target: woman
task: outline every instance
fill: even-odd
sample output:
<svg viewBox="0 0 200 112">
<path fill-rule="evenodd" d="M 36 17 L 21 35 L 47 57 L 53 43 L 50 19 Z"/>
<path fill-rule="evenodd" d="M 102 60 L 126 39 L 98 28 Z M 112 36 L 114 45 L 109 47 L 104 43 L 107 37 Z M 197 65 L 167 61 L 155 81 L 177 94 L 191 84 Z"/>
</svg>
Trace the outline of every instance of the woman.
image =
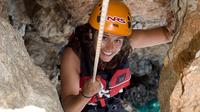
<svg viewBox="0 0 200 112">
<path fill-rule="evenodd" d="M 102 5 L 101 1 L 97 4 L 92 13 L 89 20 L 89 23 L 81 26 L 77 27 L 73 35 L 71 36 L 69 44 L 66 46 L 61 60 L 61 98 L 63 106 L 65 112 L 81 112 L 79 111 L 88 112 L 115 112 L 119 111 L 121 112 L 125 112 L 119 102 L 118 98 L 123 89 L 127 87 L 130 83 L 131 74 L 129 68 L 128 64 L 127 59 L 129 53 L 132 49 L 137 48 L 145 47 L 170 42 L 171 40 L 169 37 L 169 31 L 165 28 L 160 28 L 149 30 L 144 31 L 138 30 L 132 32 L 131 18 L 129 10 L 126 5 L 119 1 L 115 0 L 110 0 L 104 31 L 100 54 L 100 61 L 98 67 L 97 80 L 94 82 L 91 81 L 94 59 L 96 42 L 99 26 L 99 21 L 101 10 Z"/>
</svg>

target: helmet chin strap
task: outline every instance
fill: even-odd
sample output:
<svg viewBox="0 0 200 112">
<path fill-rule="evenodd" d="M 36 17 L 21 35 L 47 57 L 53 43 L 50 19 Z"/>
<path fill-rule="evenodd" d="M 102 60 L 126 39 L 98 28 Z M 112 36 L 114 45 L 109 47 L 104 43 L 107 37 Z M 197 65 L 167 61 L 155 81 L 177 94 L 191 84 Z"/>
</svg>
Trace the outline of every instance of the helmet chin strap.
<svg viewBox="0 0 200 112">
<path fill-rule="evenodd" d="M 97 39 L 96 53 L 95 56 L 94 66 L 93 73 L 93 77 L 92 82 L 95 82 L 96 80 L 97 69 L 99 60 L 101 46 L 103 34 L 104 32 L 104 27 L 106 19 L 107 12 L 109 3 L 109 0 L 103 0 L 102 9 L 100 21 L 100 23 L 99 28 L 100 26 Z"/>
</svg>

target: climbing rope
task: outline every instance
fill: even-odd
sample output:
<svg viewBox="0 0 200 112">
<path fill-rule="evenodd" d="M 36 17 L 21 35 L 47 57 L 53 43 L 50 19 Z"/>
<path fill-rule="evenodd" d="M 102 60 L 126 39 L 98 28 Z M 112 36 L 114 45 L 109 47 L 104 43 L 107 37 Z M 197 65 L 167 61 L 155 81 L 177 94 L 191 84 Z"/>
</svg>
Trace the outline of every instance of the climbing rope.
<svg viewBox="0 0 200 112">
<path fill-rule="evenodd" d="M 103 34 L 104 32 L 104 27 L 106 19 L 107 12 L 109 3 L 109 0 L 103 0 L 101 15 L 100 22 L 100 26 L 98 34 L 97 41 L 96 51 L 94 64 L 93 75 L 93 80 L 91 81 L 95 82 L 96 78 L 97 70 L 99 59 L 101 46 Z"/>
</svg>

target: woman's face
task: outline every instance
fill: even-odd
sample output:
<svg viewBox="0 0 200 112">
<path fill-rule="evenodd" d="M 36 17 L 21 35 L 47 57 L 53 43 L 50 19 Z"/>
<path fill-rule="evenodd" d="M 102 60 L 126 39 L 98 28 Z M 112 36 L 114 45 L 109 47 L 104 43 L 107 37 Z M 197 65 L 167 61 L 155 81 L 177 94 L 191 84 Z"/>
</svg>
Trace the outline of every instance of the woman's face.
<svg viewBox="0 0 200 112">
<path fill-rule="evenodd" d="M 100 56 L 100 59 L 105 62 L 107 62 L 111 61 L 112 58 L 120 51 L 123 44 L 124 38 L 124 37 L 116 35 L 115 35 L 108 33 L 104 33 L 102 41 Z"/>
</svg>

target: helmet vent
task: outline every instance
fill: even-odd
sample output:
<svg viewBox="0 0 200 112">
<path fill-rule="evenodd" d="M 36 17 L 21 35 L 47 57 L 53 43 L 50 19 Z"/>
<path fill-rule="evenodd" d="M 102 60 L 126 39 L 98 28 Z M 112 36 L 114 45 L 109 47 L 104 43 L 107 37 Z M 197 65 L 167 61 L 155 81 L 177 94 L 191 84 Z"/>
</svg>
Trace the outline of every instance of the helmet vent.
<svg viewBox="0 0 200 112">
<path fill-rule="evenodd" d="M 97 23 L 100 23 L 100 16 L 97 16 Z"/>
<path fill-rule="evenodd" d="M 127 19 L 128 17 L 128 21 L 130 21 L 130 17 L 128 15 Z"/>
<path fill-rule="evenodd" d="M 114 27 L 119 27 L 119 25 L 117 24 L 113 24 Z"/>
<path fill-rule="evenodd" d="M 128 28 L 131 28 L 131 22 L 129 20 L 128 24 Z"/>
</svg>

